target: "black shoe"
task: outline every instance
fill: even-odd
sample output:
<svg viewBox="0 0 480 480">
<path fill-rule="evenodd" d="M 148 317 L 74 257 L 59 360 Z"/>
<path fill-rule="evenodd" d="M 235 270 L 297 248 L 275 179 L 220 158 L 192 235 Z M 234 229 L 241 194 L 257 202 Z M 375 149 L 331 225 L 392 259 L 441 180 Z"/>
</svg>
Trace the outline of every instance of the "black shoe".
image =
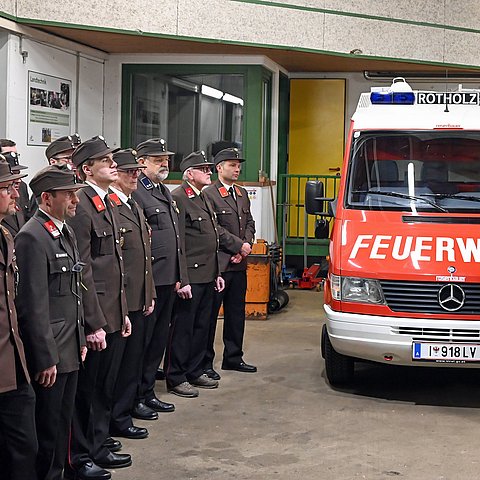
<svg viewBox="0 0 480 480">
<path fill-rule="evenodd" d="M 252 365 L 246 364 L 246 363 L 242 361 L 240 362 L 235 364 L 231 364 L 223 363 L 222 366 L 222 370 L 231 370 L 248 373 L 253 373 L 257 372 L 257 367 Z"/>
<path fill-rule="evenodd" d="M 66 464 L 64 471 L 64 478 L 68 479 L 81 480 L 107 480 L 111 479 L 111 473 L 92 462 L 88 462 L 80 467 L 75 469 Z"/>
<path fill-rule="evenodd" d="M 168 412 L 173 412 L 175 409 L 175 405 L 170 403 L 164 402 L 155 397 L 152 398 L 145 401 L 145 405 L 152 410 L 163 413 Z"/>
<path fill-rule="evenodd" d="M 132 416 L 135 418 L 145 420 L 157 420 L 158 418 L 158 413 L 147 406 L 144 403 L 140 402 L 134 408 L 132 412 Z"/>
<path fill-rule="evenodd" d="M 163 369 L 162 368 L 158 368 L 156 374 L 156 380 L 165 380 L 165 374 Z"/>
<path fill-rule="evenodd" d="M 117 440 L 110 437 L 109 436 L 103 444 L 103 446 L 107 448 L 110 452 L 114 453 L 122 449 L 122 445 L 120 441 Z"/>
<path fill-rule="evenodd" d="M 100 467 L 105 468 L 113 468 L 111 469 L 128 467 L 132 465 L 131 455 L 127 454 L 119 454 L 110 452 L 107 456 L 100 458 L 94 460 L 95 464 L 96 464 Z"/>
<path fill-rule="evenodd" d="M 147 429 L 141 427 L 131 426 L 123 430 L 115 430 L 115 431 L 114 435 L 130 439 L 143 439 L 148 437 L 149 433 Z"/>
<path fill-rule="evenodd" d="M 217 372 L 212 368 L 208 368 L 204 369 L 204 374 L 206 374 L 210 379 L 217 380 L 217 381 L 221 379 L 221 377 L 219 373 Z"/>
</svg>

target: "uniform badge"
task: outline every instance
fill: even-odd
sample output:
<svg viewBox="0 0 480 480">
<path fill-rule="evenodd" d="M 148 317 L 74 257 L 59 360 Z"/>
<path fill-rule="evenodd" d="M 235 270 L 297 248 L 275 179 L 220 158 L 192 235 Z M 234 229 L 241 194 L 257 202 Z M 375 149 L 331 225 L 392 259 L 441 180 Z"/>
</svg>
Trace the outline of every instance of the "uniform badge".
<svg viewBox="0 0 480 480">
<path fill-rule="evenodd" d="M 196 196 L 195 193 L 191 187 L 185 187 L 185 192 L 187 195 L 190 200 Z"/>
<path fill-rule="evenodd" d="M 58 229 L 55 224 L 51 219 L 43 224 L 44 228 L 49 232 L 52 237 L 56 239 L 56 238 L 60 237 L 61 233 Z"/>
<path fill-rule="evenodd" d="M 121 204 L 121 202 L 117 194 L 115 193 L 109 193 L 109 198 L 112 204 L 117 205 L 115 206 L 120 206 Z"/>
<path fill-rule="evenodd" d="M 98 195 L 95 196 L 91 198 L 91 199 L 97 211 L 97 212 L 101 212 L 105 210 L 106 207 L 105 206 L 100 196 Z"/>
<path fill-rule="evenodd" d="M 229 195 L 228 191 L 227 190 L 224 186 L 222 186 L 218 188 L 218 190 L 222 198 L 228 197 Z"/>
<path fill-rule="evenodd" d="M 146 190 L 150 190 L 154 188 L 154 186 L 153 184 L 148 177 L 144 176 L 144 177 L 140 179 L 140 183 L 143 185 Z"/>
<path fill-rule="evenodd" d="M 242 194 L 241 189 L 237 186 L 235 184 L 235 191 L 237 196 L 242 196 Z"/>
</svg>

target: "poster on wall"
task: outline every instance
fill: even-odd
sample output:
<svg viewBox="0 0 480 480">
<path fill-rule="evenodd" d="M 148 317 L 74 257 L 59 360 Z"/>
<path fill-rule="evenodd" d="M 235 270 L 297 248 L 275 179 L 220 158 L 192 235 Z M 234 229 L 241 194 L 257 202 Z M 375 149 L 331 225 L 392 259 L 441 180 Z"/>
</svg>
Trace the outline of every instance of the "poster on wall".
<svg viewBox="0 0 480 480">
<path fill-rule="evenodd" d="M 28 71 L 28 115 L 27 144 L 32 145 L 45 146 L 57 138 L 70 134 L 71 115 L 70 96 L 72 81 L 36 72 Z"/>
</svg>

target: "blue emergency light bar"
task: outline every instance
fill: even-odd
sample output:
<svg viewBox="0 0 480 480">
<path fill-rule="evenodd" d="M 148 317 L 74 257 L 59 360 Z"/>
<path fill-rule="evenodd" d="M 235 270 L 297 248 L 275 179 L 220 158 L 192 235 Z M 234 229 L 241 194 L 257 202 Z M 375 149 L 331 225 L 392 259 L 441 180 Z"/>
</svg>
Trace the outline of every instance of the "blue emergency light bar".
<svg viewBox="0 0 480 480">
<path fill-rule="evenodd" d="M 409 105 L 413 105 L 415 102 L 415 96 L 414 92 L 393 92 L 371 92 L 370 99 L 372 104 L 386 104 Z"/>
</svg>

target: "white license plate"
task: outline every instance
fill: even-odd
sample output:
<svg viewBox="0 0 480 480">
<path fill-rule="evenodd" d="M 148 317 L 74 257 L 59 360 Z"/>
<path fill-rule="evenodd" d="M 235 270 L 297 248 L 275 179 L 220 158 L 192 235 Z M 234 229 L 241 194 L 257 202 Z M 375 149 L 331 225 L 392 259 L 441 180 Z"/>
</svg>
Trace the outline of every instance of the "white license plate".
<svg viewBox="0 0 480 480">
<path fill-rule="evenodd" d="M 433 342 L 413 342 L 412 349 L 412 356 L 413 360 L 417 360 L 430 361 L 442 363 L 455 363 L 478 362 L 480 361 L 480 344 L 441 343 Z"/>
</svg>

